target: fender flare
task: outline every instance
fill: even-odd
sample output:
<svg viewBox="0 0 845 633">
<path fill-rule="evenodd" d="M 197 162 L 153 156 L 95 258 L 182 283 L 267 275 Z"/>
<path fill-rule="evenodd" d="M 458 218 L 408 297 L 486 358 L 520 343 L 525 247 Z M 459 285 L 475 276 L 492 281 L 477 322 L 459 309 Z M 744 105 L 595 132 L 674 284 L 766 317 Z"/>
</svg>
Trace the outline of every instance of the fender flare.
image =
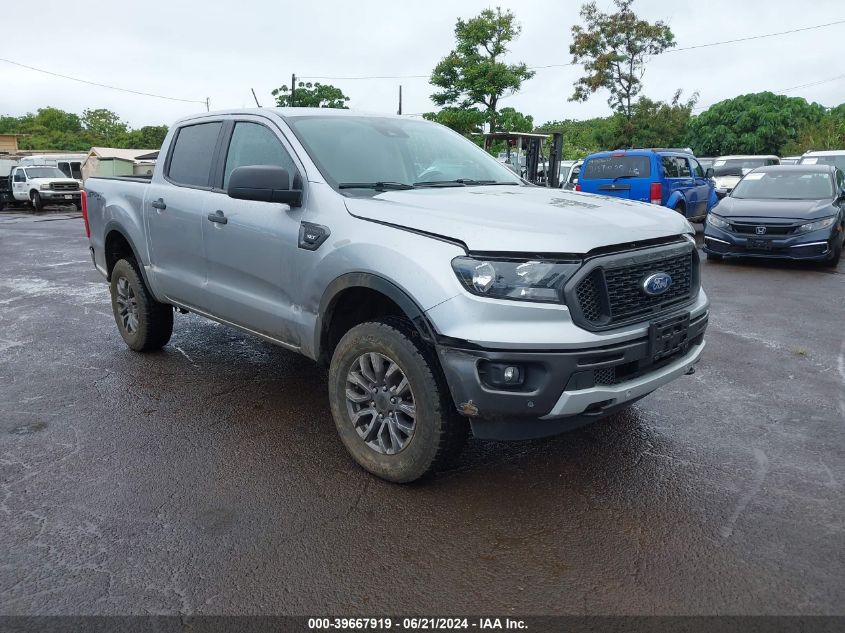
<svg viewBox="0 0 845 633">
<path fill-rule="evenodd" d="M 676 210 L 679 202 L 682 202 L 686 212 L 688 207 L 686 200 L 684 196 L 681 192 L 676 191 L 671 195 L 667 201 L 666 206 L 671 209 Z"/>
<path fill-rule="evenodd" d="M 106 244 L 108 236 L 111 232 L 116 232 L 122 236 L 128 243 L 140 270 L 144 282 L 150 292 L 152 292 L 143 260 L 138 255 L 139 252 L 133 241 L 128 235 L 127 231 L 116 221 L 112 220 L 106 223 L 103 233 L 104 239 L 104 251 L 106 248 Z M 107 270 L 107 280 L 111 282 L 111 271 Z M 106 258 L 106 265 L 108 265 L 108 254 L 106 250 L 105 254 Z"/>
<path fill-rule="evenodd" d="M 320 359 L 324 352 L 325 339 L 332 310 L 334 305 L 343 291 L 352 288 L 366 288 L 379 292 L 393 301 L 411 321 L 424 341 L 433 343 L 437 336 L 436 331 L 420 307 L 404 289 L 392 282 L 376 274 L 363 272 L 353 272 L 344 274 L 336 278 L 326 287 L 320 302 L 315 325 L 314 340 L 314 358 Z"/>
</svg>

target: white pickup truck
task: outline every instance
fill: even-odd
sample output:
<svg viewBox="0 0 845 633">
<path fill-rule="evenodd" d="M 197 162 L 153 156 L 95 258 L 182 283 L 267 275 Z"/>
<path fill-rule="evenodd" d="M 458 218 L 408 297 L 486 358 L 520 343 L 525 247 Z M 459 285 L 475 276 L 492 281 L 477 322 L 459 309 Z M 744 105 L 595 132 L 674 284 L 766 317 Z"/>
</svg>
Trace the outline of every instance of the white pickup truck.
<svg viewBox="0 0 845 633">
<path fill-rule="evenodd" d="M 65 175 L 58 167 L 41 165 L 16 166 L 10 173 L 11 193 L 14 200 L 20 202 L 28 202 L 38 211 L 42 211 L 46 204 L 73 204 L 81 210 L 81 187 L 79 181 Z"/>
</svg>

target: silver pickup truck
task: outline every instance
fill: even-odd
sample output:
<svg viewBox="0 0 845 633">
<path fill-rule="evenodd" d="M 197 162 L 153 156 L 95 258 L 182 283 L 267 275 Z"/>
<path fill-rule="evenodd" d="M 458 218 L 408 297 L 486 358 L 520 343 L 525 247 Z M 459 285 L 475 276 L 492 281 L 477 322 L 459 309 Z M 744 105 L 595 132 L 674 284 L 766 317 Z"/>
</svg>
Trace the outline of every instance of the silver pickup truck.
<svg viewBox="0 0 845 633">
<path fill-rule="evenodd" d="M 129 347 L 140 352 L 162 348 L 171 336 L 175 309 L 196 313 L 305 355 L 329 367 L 328 396 L 339 436 L 354 459 L 368 471 L 396 483 L 414 481 L 458 454 L 471 428 L 477 438 L 518 439 L 554 435 L 618 411 L 679 376 L 692 372 L 703 351 L 709 301 L 700 286 L 699 261 L 691 226 L 678 214 L 658 206 L 528 185 L 472 142 L 440 125 L 414 119 L 332 109 L 248 109 L 204 114 L 180 120 L 168 131 L 152 179 L 88 178 L 83 208 L 94 265 L 109 281 L 117 329 Z"/>
</svg>

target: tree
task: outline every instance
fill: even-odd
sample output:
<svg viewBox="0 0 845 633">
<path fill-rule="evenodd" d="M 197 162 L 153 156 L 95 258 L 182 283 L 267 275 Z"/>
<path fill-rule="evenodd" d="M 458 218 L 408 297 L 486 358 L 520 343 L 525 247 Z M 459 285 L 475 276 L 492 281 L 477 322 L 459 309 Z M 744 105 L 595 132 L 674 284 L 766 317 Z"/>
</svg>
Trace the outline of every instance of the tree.
<svg viewBox="0 0 845 633">
<path fill-rule="evenodd" d="M 713 105 L 690 122 L 688 137 L 689 144 L 698 155 L 753 154 L 780 154 L 785 146 L 798 141 L 800 131 L 822 122 L 826 111 L 820 104 L 808 103 L 804 98 L 779 95 L 769 92 L 744 95 L 723 101 Z"/>
<path fill-rule="evenodd" d="M 130 131 L 117 140 L 116 146 L 123 148 L 152 149 L 157 149 L 161 147 L 168 130 L 166 125 L 158 126 L 144 126 L 138 129 Z"/>
<path fill-rule="evenodd" d="M 501 131 L 510 132 L 531 132 L 534 128 L 534 123 L 532 115 L 525 115 L 517 111 L 511 107 L 501 108 L 497 116 L 497 121 L 498 127 Z"/>
<path fill-rule="evenodd" d="M 485 113 L 475 108 L 464 108 L 446 107 L 437 112 L 430 112 L 422 114 L 424 119 L 442 124 L 461 134 L 468 136 L 481 133 L 483 124 L 485 120 Z"/>
<path fill-rule="evenodd" d="M 290 87 L 284 85 L 272 91 L 272 95 L 276 97 L 276 104 L 280 107 L 311 107 L 347 109 L 346 103 L 351 99 L 340 89 L 330 84 L 312 83 L 299 81 L 294 92 L 292 103 Z"/>
<path fill-rule="evenodd" d="M 582 64 L 586 74 L 575 82 L 571 101 L 584 102 L 600 89 L 606 89 L 610 94 L 608 103 L 612 109 L 630 119 L 633 115 L 634 103 L 642 88 L 642 79 L 648 58 L 658 54 L 675 45 L 674 34 L 662 20 L 652 23 L 640 19 L 631 9 L 634 0 L 613 0 L 618 10 L 613 14 L 601 12 L 594 1 L 583 5 L 580 14 L 586 26 L 576 25 L 571 28 L 573 40 L 570 49 L 573 63 Z"/>
<path fill-rule="evenodd" d="M 686 145 L 688 129 L 692 111 L 698 99 L 698 94 L 694 93 L 691 98 L 682 103 L 681 98 L 682 94 L 680 90 L 675 93 L 671 103 L 655 101 L 643 96 L 635 103 L 630 119 L 616 114 L 619 130 L 615 146 L 622 147 L 628 141 L 632 147 L 682 147 Z"/>
<path fill-rule="evenodd" d="M 118 138 L 126 134 L 128 130 L 128 125 L 120 120 L 119 116 L 110 110 L 101 108 L 93 110 L 87 109 L 83 111 L 82 124 L 87 131 L 93 136 L 96 142 L 101 142 L 108 146 L 114 144 Z"/>
<path fill-rule="evenodd" d="M 499 129 L 497 122 L 497 108 L 500 98 L 507 92 L 512 94 L 518 90 L 524 81 L 535 75 L 524 63 L 508 64 L 501 60 L 507 52 L 507 44 L 520 35 L 521 29 L 511 11 L 503 12 L 498 6 L 495 10 L 485 9 L 477 16 L 466 21 L 458 18 L 455 29 L 456 47 L 438 63 L 431 75 L 431 83 L 442 90 L 431 95 L 432 102 L 440 106 L 450 106 L 459 110 L 483 109 L 491 131 Z"/>
<path fill-rule="evenodd" d="M 845 103 L 828 111 L 819 121 L 805 123 L 799 127 L 797 140 L 787 142 L 782 149 L 782 155 L 798 155 L 809 150 L 825 150 L 840 149 L 845 146 Z"/>
</svg>

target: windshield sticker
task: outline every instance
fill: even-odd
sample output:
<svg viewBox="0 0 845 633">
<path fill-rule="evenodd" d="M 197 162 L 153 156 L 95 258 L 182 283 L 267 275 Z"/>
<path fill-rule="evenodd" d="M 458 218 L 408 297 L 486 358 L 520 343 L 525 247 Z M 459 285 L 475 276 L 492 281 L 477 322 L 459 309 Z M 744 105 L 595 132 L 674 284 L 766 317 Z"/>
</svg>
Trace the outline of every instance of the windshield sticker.
<svg viewBox="0 0 845 633">
<path fill-rule="evenodd" d="M 816 157 L 809 157 L 801 160 L 801 164 L 809 164 L 814 165 L 812 164 L 817 164 L 818 160 Z"/>
<path fill-rule="evenodd" d="M 765 172 L 760 172 L 758 173 L 750 173 L 746 176 L 745 180 L 761 180 L 765 176 Z"/>
<path fill-rule="evenodd" d="M 726 164 L 726 161 L 724 160 L 715 160 L 713 164 L 714 167 L 718 167 L 722 166 Z"/>
</svg>

